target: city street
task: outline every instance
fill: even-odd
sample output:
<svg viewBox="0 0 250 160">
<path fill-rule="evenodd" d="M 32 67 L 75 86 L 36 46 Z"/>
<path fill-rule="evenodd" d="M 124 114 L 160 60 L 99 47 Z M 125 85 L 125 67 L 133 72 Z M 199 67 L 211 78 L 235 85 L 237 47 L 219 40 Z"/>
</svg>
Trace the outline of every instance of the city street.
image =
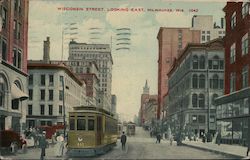
<svg viewBox="0 0 250 160">
<path fill-rule="evenodd" d="M 124 151 L 121 150 L 121 145 L 118 139 L 117 146 L 113 148 L 110 152 L 100 156 L 91 159 L 220 159 L 233 158 L 231 157 L 226 157 L 226 156 L 210 152 L 208 152 L 184 146 L 176 146 L 176 142 L 171 147 L 168 140 L 162 140 L 160 144 L 154 142 L 156 139 L 150 137 L 148 132 L 143 130 L 141 127 L 137 127 L 135 136 L 128 137 L 127 141 L 126 150 Z M 12 159 L 39 159 L 40 155 L 40 149 L 36 148 L 30 148 L 26 154 L 20 153 L 14 155 L 8 156 L 5 158 Z M 55 156 L 55 151 L 52 145 L 46 150 L 46 159 L 65 159 L 67 158 L 60 158 Z M 81 158 L 79 158 L 67 157 L 72 160 Z M 89 159 L 91 158 L 86 158 Z"/>
</svg>

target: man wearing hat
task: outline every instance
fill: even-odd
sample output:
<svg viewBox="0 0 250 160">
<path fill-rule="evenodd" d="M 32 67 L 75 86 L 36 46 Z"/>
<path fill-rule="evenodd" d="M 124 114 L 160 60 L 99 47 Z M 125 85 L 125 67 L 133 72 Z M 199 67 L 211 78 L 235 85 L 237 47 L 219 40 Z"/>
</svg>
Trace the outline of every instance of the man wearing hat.
<svg viewBox="0 0 250 160">
<path fill-rule="evenodd" d="M 42 135 L 39 140 L 39 146 L 41 149 L 41 155 L 40 160 L 44 160 L 45 152 L 46 147 L 48 146 L 48 142 L 46 140 L 46 135 L 45 137 L 46 133 L 44 130 L 42 133 Z"/>
</svg>

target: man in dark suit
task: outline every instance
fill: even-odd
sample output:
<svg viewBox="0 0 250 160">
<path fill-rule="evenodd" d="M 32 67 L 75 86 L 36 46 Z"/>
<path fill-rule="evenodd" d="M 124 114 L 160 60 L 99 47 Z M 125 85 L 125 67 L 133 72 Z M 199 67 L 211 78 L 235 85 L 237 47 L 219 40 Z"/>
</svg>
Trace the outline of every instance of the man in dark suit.
<svg viewBox="0 0 250 160">
<path fill-rule="evenodd" d="M 125 150 L 125 146 L 127 137 L 126 136 L 124 131 L 121 137 L 122 149 L 123 150 Z"/>
</svg>

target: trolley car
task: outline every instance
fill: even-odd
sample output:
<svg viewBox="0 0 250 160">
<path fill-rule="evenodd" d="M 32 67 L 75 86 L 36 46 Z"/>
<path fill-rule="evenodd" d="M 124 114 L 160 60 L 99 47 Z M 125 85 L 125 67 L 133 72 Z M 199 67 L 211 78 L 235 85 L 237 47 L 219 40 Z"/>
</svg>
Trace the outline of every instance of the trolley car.
<svg viewBox="0 0 250 160">
<path fill-rule="evenodd" d="M 96 107 L 84 106 L 80 106 L 78 107 L 74 107 L 74 111 L 69 113 L 69 121 L 68 144 L 68 155 L 74 157 L 80 157 L 93 156 L 103 154 L 109 150 L 116 145 L 117 139 L 117 121 L 112 114 L 102 109 Z"/>
<path fill-rule="evenodd" d="M 131 122 L 130 121 L 127 125 L 127 133 L 130 137 L 130 135 L 135 135 L 135 123 Z"/>
<path fill-rule="evenodd" d="M 118 127 L 117 125 L 118 129 L 117 134 L 118 134 L 118 138 L 121 138 L 121 136 L 123 129 L 122 123 L 118 123 Z"/>
</svg>

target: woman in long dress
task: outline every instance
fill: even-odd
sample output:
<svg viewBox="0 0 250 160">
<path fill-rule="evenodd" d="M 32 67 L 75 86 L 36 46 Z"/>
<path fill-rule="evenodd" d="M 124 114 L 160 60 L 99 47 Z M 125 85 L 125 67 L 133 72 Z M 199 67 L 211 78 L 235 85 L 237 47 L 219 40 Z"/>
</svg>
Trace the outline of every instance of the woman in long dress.
<svg viewBox="0 0 250 160">
<path fill-rule="evenodd" d="M 57 136 L 56 140 L 55 151 L 57 157 L 61 157 L 63 153 L 62 154 L 64 145 L 64 139 L 62 135 L 58 135 L 60 136 Z"/>
</svg>

